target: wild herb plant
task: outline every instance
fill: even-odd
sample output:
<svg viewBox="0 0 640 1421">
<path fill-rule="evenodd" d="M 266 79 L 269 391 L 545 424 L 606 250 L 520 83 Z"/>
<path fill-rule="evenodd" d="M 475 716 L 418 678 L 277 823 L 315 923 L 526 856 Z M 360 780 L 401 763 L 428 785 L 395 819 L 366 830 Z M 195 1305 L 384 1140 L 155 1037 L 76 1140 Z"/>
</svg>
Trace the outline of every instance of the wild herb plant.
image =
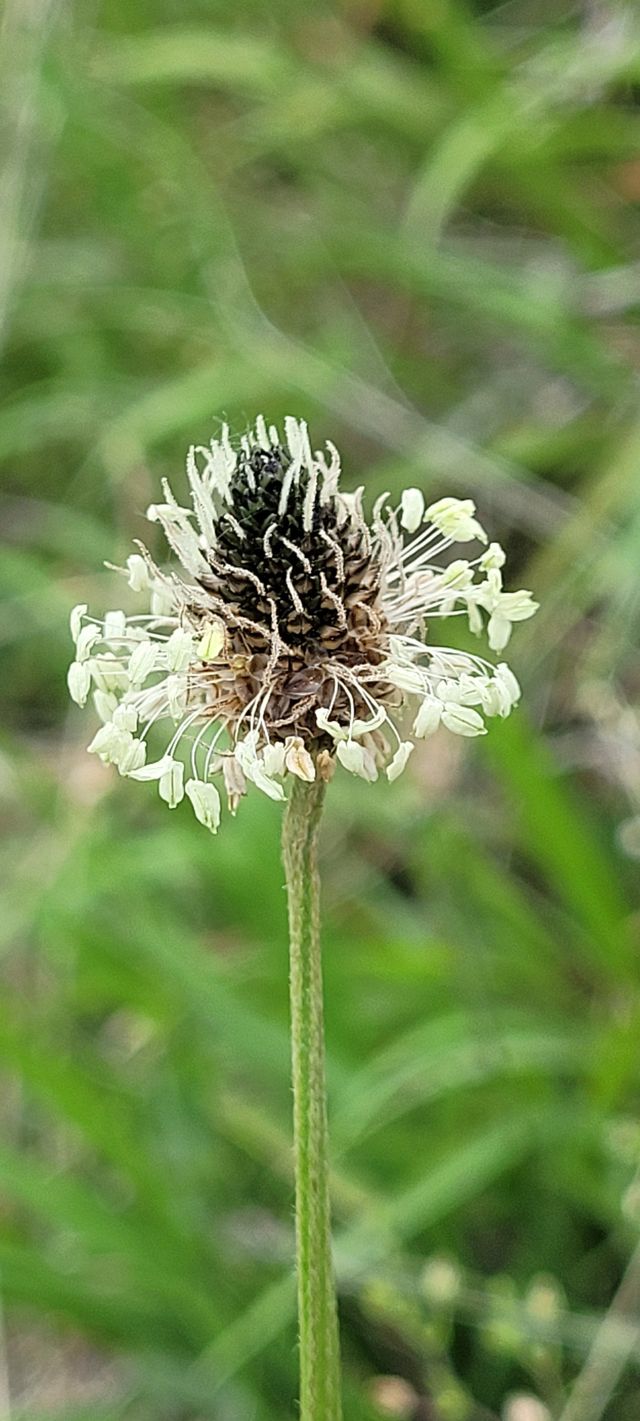
<svg viewBox="0 0 640 1421">
<path fill-rule="evenodd" d="M 463 613 L 474 633 L 481 634 L 485 616 L 490 647 L 500 653 L 509 641 L 513 622 L 528 620 L 537 608 L 528 591 L 506 592 L 502 585 L 503 550 L 489 541 L 471 501 L 446 496 L 428 507 L 419 488 L 405 490 L 396 509 L 382 493 L 367 521 L 361 495 L 341 492 L 338 450 L 312 451 L 306 424 L 286 419 L 286 440 L 262 416 L 234 450 L 225 425 L 221 439 L 189 450 L 187 472 L 192 507 L 179 504 L 165 480 L 163 504 L 152 504 L 146 516 L 160 523 L 178 562 L 178 572 L 158 568 L 143 544 L 122 569 L 132 590 L 148 594 L 151 611 L 128 617 L 119 609 L 97 622 L 80 603 L 70 614 L 76 655 L 67 675 L 72 699 L 84 706 L 90 690 L 102 724 L 87 749 L 131 779 L 157 782 L 160 797 L 174 810 L 186 794 L 200 823 L 217 834 L 222 801 L 214 780 L 222 779 L 232 814 L 251 784 L 276 802 L 290 796 L 283 828 L 283 853 L 288 896 L 301 1421 L 339 1421 L 342 1416 L 336 1303 L 332 1260 L 317 837 L 325 791 L 337 765 L 372 783 L 383 766 L 390 782 L 403 773 L 415 741 L 401 738 L 407 703 L 413 702 L 413 737 L 423 739 L 441 727 L 472 738 L 487 732 L 483 716 L 507 717 L 521 693 L 510 667 L 430 640 L 433 621 Z M 147 736 L 169 721 L 171 738 L 159 759 L 147 762 Z M 471 560 L 449 555 L 455 543 L 489 545 Z"/>
</svg>

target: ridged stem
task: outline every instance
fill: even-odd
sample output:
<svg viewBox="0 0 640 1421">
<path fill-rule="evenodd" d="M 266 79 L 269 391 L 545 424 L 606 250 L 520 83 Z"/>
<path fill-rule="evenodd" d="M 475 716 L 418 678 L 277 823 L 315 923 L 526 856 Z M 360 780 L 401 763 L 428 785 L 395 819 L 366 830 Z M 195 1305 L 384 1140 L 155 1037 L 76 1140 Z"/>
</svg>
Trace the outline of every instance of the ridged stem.
<svg viewBox="0 0 640 1421">
<path fill-rule="evenodd" d="M 340 1370 L 336 1299 L 331 1252 L 331 1244 L 322 977 L 319 925 L 319 882 L 316 853 L 318 829 L 326 786 L 319 779 L 310 784 L 293 778 L 283 829 L 283 852 L 288 894 L 290 943 L 290 985 L 296 1208 L 296 1253 L 298 1300 L 301 1421 L 341 1421 Z"/>
</svg>

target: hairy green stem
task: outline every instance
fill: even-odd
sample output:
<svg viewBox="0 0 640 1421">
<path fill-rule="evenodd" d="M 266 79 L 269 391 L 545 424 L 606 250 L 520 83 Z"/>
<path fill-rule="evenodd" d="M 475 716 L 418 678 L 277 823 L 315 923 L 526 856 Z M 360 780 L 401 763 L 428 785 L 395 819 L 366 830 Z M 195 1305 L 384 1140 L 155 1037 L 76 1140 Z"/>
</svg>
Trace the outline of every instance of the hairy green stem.
<svg viewBox="0 0 640 1421">
<path fill-rule="evenodd" d="M 290 940 L 290 984 L 296 1202 L 296 1247 L 300 1365 L 300 1421 L 341 1421 L 339 1344 L 331 1246 L 322 979 L 319 925 L 319 882 L 316 858 L 317 835 L 326 785 L 318 780 L 310 784 L 295 778 L 293 782 L 283 828 L 283 853 L 288 893 Z"/>
</svg>

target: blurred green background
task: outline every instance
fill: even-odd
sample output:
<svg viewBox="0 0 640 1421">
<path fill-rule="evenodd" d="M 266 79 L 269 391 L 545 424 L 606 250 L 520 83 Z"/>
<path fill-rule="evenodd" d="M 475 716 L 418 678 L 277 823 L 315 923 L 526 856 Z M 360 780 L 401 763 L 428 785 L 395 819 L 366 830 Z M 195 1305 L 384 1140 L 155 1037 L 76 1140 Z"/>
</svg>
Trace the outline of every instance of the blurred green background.
<svg viewBox="0 0 640 1421">
<path fill-rule="evenodd" d="M 323 840 L 326 981 L 337 1262 L 340 1282 L 347 1421 L 636 1421 L 640 1411 L 640 984 L 637 861 L 640 854 L 639 588 L 640 518 L 640 11 L 603 0 L 469 0 L 238 0 L 5 0 L 0 61 L 3 171 L 0 252 L 2 555 L 0 796 L 3 810 L 0 1211 L 0 1416 L 3 1421 L 294 1421 L 296 1384 L 285 919 L 277 807 L 255 793 L 213 841 L 182 807 L 171 817 L 150 788 L 120 781 L 84 754 L 93 722 L 67 703 L 68 608 L 118 606 L 123 586 L 102 564 L 126 558 L 163 473 L 179 488 L 185 446 L 207 441 L 222 416 L 240 431 L 262 409 L 274 421 L 291 411 L 342 448 L 346 485 L 469 494 L 510 555 L 511 584 L 531 587 L 543 610 L 515 634 L 511 659 L 526 691 L 522 710 L 480 744 L 435 737 L 394 787 L 334 780 Z"/>
</svg>

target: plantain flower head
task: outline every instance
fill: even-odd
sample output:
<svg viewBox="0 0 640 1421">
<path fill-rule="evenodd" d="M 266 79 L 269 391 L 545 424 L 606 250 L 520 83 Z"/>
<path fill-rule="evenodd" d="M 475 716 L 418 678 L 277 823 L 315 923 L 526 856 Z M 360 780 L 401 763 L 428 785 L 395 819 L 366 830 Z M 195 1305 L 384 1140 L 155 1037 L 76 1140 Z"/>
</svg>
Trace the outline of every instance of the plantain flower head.
<svg viewBox="0 0 640 1421">
<path fill-rule="evenodd" d="M 485 734 L 487 718 L 507 716 L 521 694 L 515 677 L 503 660 L 497 663 L 434 641 L 434 622 L 462 614 L 475 634 L 486 632 L 491 651 L 503 653 L 514 622 L 528 619 L 537 608 L 529 592 L 502 590 L 503 549 L 488 541 L 471 501 L 445 497 L 427 507 L 420 489 L 406 489 L 397 508 L 382 494 L 367 521 L 363 512 L 362 491 L 341 492 L 338 450 L 312 451 L 306 425 L 290 417 L 284 421 L 284 438 L 260 416 L 253 431 L 233 445 L 227 427 L 208 447 L 192 446 L 187 460 L 190 506 L 179 505 L 165 481 L 162 502 L 150 506 L 146 517 L 160 525 L 177 562 L 172 571 L 159 568 L 141 543 L 123 570 L 131 589 L 145 598 L 148 610 L 132 617 L 117 609 L 96 621 L 82 604 L 70 616 L 76 654 L 67 676 L 71 698 L 83 706 L 91 693 L 101 724 L 88 749 L 132 779 L 156 781 L 161 798 L 173 809 L 186 795 L 198 819 L 214 833 L 219 826 L 222 786 L 232 813 L 250 784 L 276 800 L 284 799 L 287 776 L 329 778 L 336 762 L 351 773 L 373 782 L 382 769 L 392 781 L 403 771 L 416 742 L 442 727 L 462 737 Z M 159 724 L 165 729 L 165 748 L 156 761 L 147 760 L 147 736 Z M 474 545 L 472 558 L 451 555 L 455 544 Z"/>
</svg>

